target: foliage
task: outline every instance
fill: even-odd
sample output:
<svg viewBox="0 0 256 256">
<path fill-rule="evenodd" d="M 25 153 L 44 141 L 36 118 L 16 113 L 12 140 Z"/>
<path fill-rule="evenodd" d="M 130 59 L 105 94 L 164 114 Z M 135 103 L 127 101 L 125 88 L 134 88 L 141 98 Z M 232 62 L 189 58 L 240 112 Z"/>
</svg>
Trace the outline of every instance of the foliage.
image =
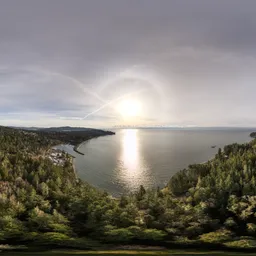
<svg viewBox="0 0 256 256">
<path fill-rule="evenodd" d="M 252 239 L 248 239 L 244 238 L 245 239 L 241 239 L 234 241 L 232 241 L 225 243 L 226 246 L 232 248 L 256 248 L 256 242 L 255 240 L 251 238 Z"/>
<path fill-rule="evenodd" d="M 253 132 L 249 135 L 253 138 L 256 138 L 256 132 Z"/>
<path fill-rule="evenodd" d="M 256 141 L 241 145 L 235 144 L 225 146 L 223 150 L 219 150 L 214 159 L 203 164 L 194 164 L 174 175 L 164 189 L 154 189 L 146 190 L 143 186 L 139 187 L 137 192 L 114 199 L 105 192 L 101 191 L 78 179 L 74 173 L 71 157 L 64 153 L 64 165 L 56 165 L 46 157 L 49 149 L 57 143 L 62 135 L 54 136 L 52 132 L 29 132 L 10 128 L 0 127 L 0 239 L 2 243 L 16 244 L 21 243 L 34 244 L 46 244 L 84 248 L 89 247 L 88 240 L 93 239 L 100 242 L 131 243 L 135 242 L 148 243 L 164 243 L 174 242 L 178 240 L 186 244 L 190 242 L 222 244 L 233 247 L 249 247 L 254 243 L 256 236 Z"/>
<path fill-rule="evenodd" d="M 232 238 L 232 233 L 230 231 L 223 229 L 221 229 L 216 231 L 207 233 L 200 236 L 200 240 L 207 243 L 222 243 L 228 241 L 230 241 Z"/>
</svg>

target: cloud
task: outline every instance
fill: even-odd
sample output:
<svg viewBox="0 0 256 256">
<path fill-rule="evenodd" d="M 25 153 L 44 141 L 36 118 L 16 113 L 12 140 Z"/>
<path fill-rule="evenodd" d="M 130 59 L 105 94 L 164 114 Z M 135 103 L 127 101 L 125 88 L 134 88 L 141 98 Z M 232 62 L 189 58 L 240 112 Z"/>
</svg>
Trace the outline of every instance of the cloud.
<svg viewBox="0 0 256 256">
<path fill-rule="evenodd" d="M 91 126 L 122 124 L 122 119 L 116 115 L 115 105 L 103 108 L 108 102 L 142 88 L 146 91 L 134 96 L 144 104 L 144 117 L 140 122 L 151 122 L 184 125 L 191 124 L 204 125 L 256 125 L 253 110 L 256 106 L 254 98 L 255 93 L 256 53 L 255 14 L 256 2 L 252 0 L 243 1 L 237 0 L 216 1 L 194 0 L 159 0 L 130 0 L 91 0 L 87 1 L 51 0 L 38 1 L 30 0 L 1 0 L 0 19 L 0 121 L 4 124 L 10 123 L 39 124 L 69 124 Z M 85 120 L 79 119 L 93 113 Z"/>
</svg>

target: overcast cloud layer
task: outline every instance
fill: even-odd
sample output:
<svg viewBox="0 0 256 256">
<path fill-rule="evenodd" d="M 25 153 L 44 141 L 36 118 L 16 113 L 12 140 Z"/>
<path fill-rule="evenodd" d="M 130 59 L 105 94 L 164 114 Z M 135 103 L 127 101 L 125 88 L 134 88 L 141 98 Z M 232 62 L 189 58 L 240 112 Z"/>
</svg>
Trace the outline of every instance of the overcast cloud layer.
<svg viewBox="0 0 256 256">
<path fill-rule="evenodd" d="M 255 114 L 256 104 L 255 96 L 256 90 L 256 0 L 217 0 L 211 1 L 197 0 L 36 0 L 0 0 L 0 125 L 53 126 L 60 125 L 109 127 L 116 125 L 127 124 L 117 112 L 118 99 L 131 98 L 140 101 L 143 106 L 143 115 L 131 124 L 153 124 L 215 126 L 256 126 L 256 118 Z"/>
</svg>

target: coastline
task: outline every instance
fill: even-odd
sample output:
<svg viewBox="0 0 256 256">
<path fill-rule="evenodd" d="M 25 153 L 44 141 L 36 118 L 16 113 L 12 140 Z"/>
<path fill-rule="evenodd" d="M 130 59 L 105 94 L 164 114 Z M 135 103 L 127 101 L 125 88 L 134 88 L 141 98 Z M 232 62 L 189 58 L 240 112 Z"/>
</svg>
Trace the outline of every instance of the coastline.
<svg viewBox="0 0 256 256">
<path fill-rule="evenodd" d="M 76 180 L 78 183 L 78 178 L 75 166 L 74 159 L 76 157 L 72 157 L 72 160 L 71 158 L 73 172 Z"/>
<path fill-rule="evenodd" d="M 198 165 L 211 164 L 215 159 L 219 148 L 223 151 L 224 146 L 220 146 L 216 145 L 213 149 L 209 144 L 209 148 L 210 148 L 215 151 L 216 149 L 216 153 L 212 154 L 214 155 L 201 162 L 196 162 L 189 164 L 190 165 Z M 73 150 L 77 153 L 82 154 L 80 155 L 85 155 L 85 154 L 79 151 L 79 147 L 84 143 L 92 139 L 104 136 L 113 135 L 111 134 L 105 134 L 107 135 L 102 135 L 95 137 L 90 138 L 86 140 L 85 140 L 74 147 Z M 159 186 L 161 190 L 165 189 L 172 176 L 170 176 L 170 178 L 166 181 L 164 182 L 160 185 Z M 120 198 L 120 194 L 113 192 L 109 192 L 108 190 L 109 195 L 114 198 L 112 199 Z M 248 137 L 252 138 L 251 139 L 250 141 L 240 142 L 237 143 L 241 144 L 250 143 L 254 138 L 249 135 Z M 231 145 L 237 142 L 233 142 L 225 144 L 225 146 L 227 145 Z M 181 169 L 179 169 L 173 176 L 183 170 Z M 101 189 L 101 187 L 96 187 L 98 186 L 92 185 L 98 189 Z M 188 168 L 188 165 L 187 166 L 184 168 Z M 75 170 L 75 165 L 74 168 Z"/>
<path fill-rule="evenodd" d="M 86 155 L 84 153 L 78 150 L 78 149 L 81 145 L 82 144 L 86 141 L 82 141 L 84 142 L 79 143 L 78 145 L 74 146 L 73 151 L 74 151 L 79 154 L 82 155 Z M 89 140 L 85 140 L 87 141 Z"/>
<path fill-rule="evenodd" d="M 94 139 L 105 136 L 115 135 L 115 133 L 113 132 L 109 132 L 106 134 L 99 135 L 97 136 L 87 138 L 89 139 L 84 140 L 80 143 L 74 146 L 73 151 L 74 151 L 79 154 L 81 155 L 85 155 L 83 152 L 79 151 L 79 147 L 84 143 L 92 139 Z"/>
<path fill-rule="evenodd" d="M 83 152 L 79 151 L 79 148 L 83 143 L 95 138 L 98 138 L 104 136 L 115 135 L 115 133 L 113 133 L 109 134 L 102 135 L 95 137 L 91 137 L 74 146 L 73 149 L 73 151 L 81 155 L 86 155 Z M 72 164 L 73 173 L 74 173 L 77 183 L 79 179 L 77 173 L 75 165 L 74 160 L 76 157 L 72 155 L 66 151 L 65 151 L 71 158 L 70 160 Z M 56 147 L 55 145 L 54 147 Z"/>
<path fill-rule="evenodd" d="M 252 132 L 250 135 L 250 136 L 252 139 L 256 139 L 256 132 Z"/>
</svg>

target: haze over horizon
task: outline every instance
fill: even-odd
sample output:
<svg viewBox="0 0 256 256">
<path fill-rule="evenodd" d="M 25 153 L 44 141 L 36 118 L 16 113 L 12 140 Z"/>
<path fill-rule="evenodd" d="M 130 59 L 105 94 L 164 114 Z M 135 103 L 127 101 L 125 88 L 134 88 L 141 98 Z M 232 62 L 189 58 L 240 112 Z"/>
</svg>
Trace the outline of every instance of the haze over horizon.
<svg viewBox="0 0 256 256">
<path fill-rule="evenodd" d="M 110 127 L 118 125 L 139 125 L 202 126 L 256 127 L 256 118 L 253 111 L 256 107 L 255 95 L 256 91 L 256 35 L 254 31 L 256 23 L 256 2 L 252 0 L 241 1 L 237 0 L 214 1 L 194 0 L 138 0 L 46 0 L 42 1 L 24 0 L 2 0 L 0 11 L 0 125 L 25 126 L 59 126 Z"/>
</svg>

